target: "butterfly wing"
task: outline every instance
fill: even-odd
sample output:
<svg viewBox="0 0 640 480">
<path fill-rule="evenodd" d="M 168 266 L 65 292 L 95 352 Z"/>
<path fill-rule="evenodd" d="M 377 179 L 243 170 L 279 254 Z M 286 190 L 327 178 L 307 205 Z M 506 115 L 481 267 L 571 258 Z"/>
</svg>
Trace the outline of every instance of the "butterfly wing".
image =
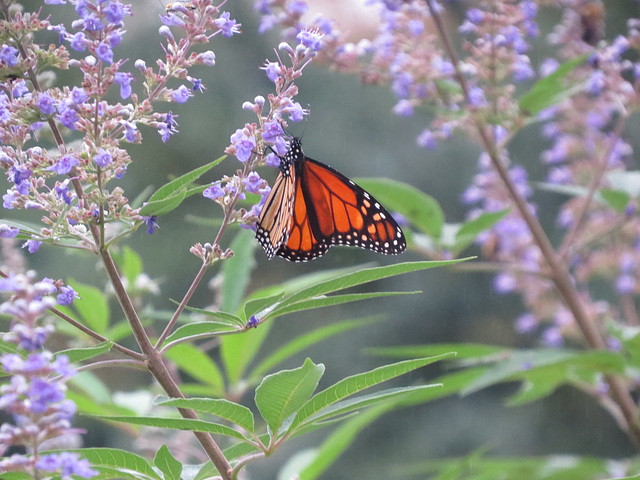
<svg viewBox="0 0 640 480">
<path fill-rule="evenodd" d="M 297 160 L 298 165 L 295 193 L 295 203 L 292 215 L 291 233 L 286 243 L 281 246 L 276 254 L 292 261 L 307 261 L 320 257 L 333 245 L 355 246 L 384 254 L 399 254 L 406 249 L 406 241 L 401 229 L 393 218 L 374 197 L 345 176 L 328 166 L 307 157 Z"/>
<path fill-rule="evenodd" d="M 260 214 L 257 224 L 256 237 L 270 259 L 274 256 L 281 246 L 286 243 L 290 235 L 293 216 L 293 208 L 295 200 L 295 190 L 296 178 L 294 165 L 290 161 L 284 165 L 279 174 Z"/>
</svg>

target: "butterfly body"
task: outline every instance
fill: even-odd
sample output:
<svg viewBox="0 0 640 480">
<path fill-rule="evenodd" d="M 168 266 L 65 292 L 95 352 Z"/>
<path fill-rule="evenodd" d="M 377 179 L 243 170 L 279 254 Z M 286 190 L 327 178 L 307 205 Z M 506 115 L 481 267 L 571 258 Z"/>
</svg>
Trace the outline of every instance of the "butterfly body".
<svg viewBox="0 0 640 480">
<path fill-rule="evenodd" d="M 301 262 L 312 260 L 321 256 L 333 245 L 355 246 L 384 254 L 399 254 L 405 250 L 406 242 L 402 231 L 393 218 L 375 198 L 351 180 L 327 165 L 304 156 L 299 138 L 292 138 L 288 152 L 281 157 L 280 172 L 266 201 L 257 222 L 256 237 L 269 258 L 278 255 L 290 261 Z"/>
</svg>

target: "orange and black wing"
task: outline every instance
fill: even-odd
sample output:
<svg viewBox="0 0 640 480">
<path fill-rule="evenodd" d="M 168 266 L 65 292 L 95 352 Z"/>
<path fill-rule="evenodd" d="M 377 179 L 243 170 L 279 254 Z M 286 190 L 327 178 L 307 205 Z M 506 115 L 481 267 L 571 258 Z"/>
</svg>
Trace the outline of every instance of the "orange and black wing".
<svg viewBox="0 0 640 480">
<path fill-rule="evenodd" d="M 298 169 L 291 233 L 287 242 L 276 253 L 291 261 L 308 261 L 323 255 L 331 246 L 338 245 L 355 246 L 384 254 L 399 254 L 406 249 L 406 241 L 401 229 L 393 218 L 381 204 L 370 194 L 346 177 L 330 167 L 304 156 L 302 167 Z"/>
<path fill-rule="evenodd" d="M 295 169 L 293 163 L 284 164 L 262 209 L 257 224 L 256 237 L 264 249 L 270 260 L 287 241 L 291 230 L 291 226 L 295 196 Z"/>
</svg>

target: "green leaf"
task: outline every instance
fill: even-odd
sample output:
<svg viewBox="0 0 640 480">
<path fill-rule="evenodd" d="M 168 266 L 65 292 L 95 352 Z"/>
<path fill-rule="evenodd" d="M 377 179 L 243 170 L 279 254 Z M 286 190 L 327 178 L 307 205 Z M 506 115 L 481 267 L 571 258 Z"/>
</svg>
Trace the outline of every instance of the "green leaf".
<svg viewBox="0 0 640 480">
<path fill-rule="evenodd" d="M 94 468 L 101 470 L 101 467 L 107 467 L 115 470 L 121 473 L 122 478 L 132 478 L 140 480 L 162 480 L 149 463 L 142 457 L 124 450 L 109 448 L 86 448 L 82 449 L 71 450 L 71 452 L 76 453 L 90 462 Z"/>
<path fill-rule="evenodd" d="M 254 359 L 270 330 L 273 322 L 267 322 L 259 325 L 259 327 L 249 330 L 237 335 L 232 335 L 221 337 L 221 356 L 223 363 L 229 382 L 232 387 L 236 386 L 243 378 L 246 369 L 249 363 Z"/>
<path fill-rule="evenodd" d="M 164 344 L 165 345 L 177 340 L 192 337 L 198 337 L 223 333 L 236 332 L 242 330 L 235 326 L 231 327 L 225 322 L 208 321 L 206 322 L 199 322 L 189 323 L 178 328 L 167 338 Z"/>
<path fill-rule="evenodd" d="M 212 414 L 236 424 L 240 426 L 249 432 L 254 433 L 254 418 L 252 412 L 247 408 L 243 406 L 225 399 L 193 398 L 187 399 L 172 399 L 160 402 L 159 405 L 180 408 L 186 408 L 201 412 Z"/>
<path fill-rule="evenodd" d="M 470 243 L 472 243 L 479 234 L 490 229 L 509 213 L 509 209 L 505 209 L 497 212 L 485 212 L 477 217 L 462 224 L 455 237 L 455 251 L 463 251 Z"/>
<path fill-rule="evenodd" d="M 201 420 L 178 418 L 169 418 L 145 416 L 92 416 L 94 418 L 116 422 L 121 422 L 133 425 L 138 425 L 175 430 L 202 432 L 223 435 L 239 440 L 246 441 L 243 435 L 235 430 L 224 425 Z"/>
<path fill-rule="evenodd" d="M 167 357 L 174 362 L 180 368 L 191 376 L 216 388 L 216 392 L 222 392 L 224 388 L 224 383 L 222 375 L 218 367 L 212 359 L 203 352 L 193 345 L 182 343 L 175 346 L 166 352 Z"/>
<path fill-rule="evenodd" d="M 245 303 L 243 308 L 244 310 L 245 318 L 248 319 L 252 316 L 262 312 L 266 309 L 275 305 L 286 295 L 283 291 L 278 291 L 277 293 L 265 296 L 261 298 L 257 298 L 250 300 Z"/>
<path fill-rule="evenodd" d="M 266 315 L 269 317 L 280 316 L 291 313 L 319 308 L 332 306 L 375 298 L 382 297 L 416 294 L 423 293 L 420 291 L 413 291 L 409 292 L 379 292 L 361 293 L 327 296 L 322 296 L 300 301 L 283 308 L 276 309 L 274 315 Z"/>
<path fill-rule="evenodd" d="M 274 317 L 278 315 L 278 311 L 282 310 L 290 305 L 303 300 L 326 294 L 389 277 L 425 269 L 442 266 L 451 265 L 468 259 L 456 259 L 458 260 L 438 261 L 406 262 L 387 266 L 364 269 L 354 272 L 339 275 L 331 279 L 323 281 L 309 287 L 304 288 L 286 298 L 272 311 L 265 316 L 265 318 Z"/>
<path fill-rule="evenodd" d="M 599 193 L 604 200 L 617 212 L 623 212 L 631 200 L 631 196 L 627 193 L 623 191 L 610 189 L 601 189 Z"/>
<path fill-rule="evenodd" d="M 60 351 L 55 354 L 56 358 L 61 355 L 66 355 L 71 363 L 78 363 L 95 357 L 101 355 L 110 351 L 113 345 L 112 341 L 105 341 L 95 346 L 86 348 L 74 348 Z"/>
<path fill-rule="evenodd" d="M 440 238 L 444 221 L 444 214 L 438 202 L 432 197 L 406 183 L 388 179 L 358 179 L 357 183 L 374 195 L 378 201 L 385 205 L 389 211 L 400 213 L 416 227 L 429 236 L 436 239 Z"/>
<path fill-rule="evenodd" d="M 200 314 L 215 318 L 219 321 L 223 321 L 225 323 L 230 326 L 238 326 L 243 327 L 245 322 L 241 318 L 236 315 L 222 311 L 212 311 L 188 306 L 184 308 L 191 312 Z"/>
<path fill-rule="evenodd" d="M 253 230 L 240 229 L 229 248 L 234 251 L 234 256 L 223 262 L 221 270 L 222 278 L 221 294 L 222 298 L 221 310 L 227 312 L 236 312 L 240 306 L 250 278 L 250 274 L 255 264 L 254 251 L 257 244 Z"/>
<path fill-rule="evenodd" d="M 195 194 L 197 192 L 188 192 L 188 189 L 194 181 L 223 160 L 227 156 L 223 156 L 212 162 L 185 174 L 171 181 L 158 189 L 150 198 L 146 205 L 140 211 L 140 215 L 147 216 L 155 215 L 158 216 L 168 213 L 174 209 L 189 195 Z"/>
<path fill-rule="evenodd" d="M 510 404 L 515 405 L 530 402 L 548 394 L 564 383 L 575 383 L 582 384 L 586 382 L 594 383 L 601 374 L 613 374 L 622 372 L 624 365 L 623 359 L 614 352 L 602 351 L 583 352 L 579 351 L 548 349 L 515 351 L 501 357 L 496 355 L 496 363 L 486 370 L 484 374 L 466 387 L 461 393 L 466 395 L 498 383 L 516 380 L 524 380 L 523 389 L 510 400 Z"/>
<path fill-rule="evenodd" d="M 587 53 L 562 63 L 552 74 L 538 80 L 529 92 L 522 96 L 519 102 L 520 109 L 533 116 L 537 115 L 541 111 L 559 102 L 576 94 L 583 90 L 584 84 L 566 84 L 565 77 L 578 66 L 582 64 L 588 57 Z"/>
<path fill-rule="evenodd" d="M 154 458 L 154 464 L 163 474 L 164 480 L 180 480 L 182 472 L 182 465 L 170 452 L 167 446 L 163 444 L 157 452 Z"/>
<path fill-rule="evenodd" d="M 350 445 L 358 434 L 368 425 L 374 421 L 387 411 L 392 408 L 392 405 L 382 405 L 367 411 L 351 418 L 334 431 L 323 443 L 310 463 L 299 472 L 298 480 L 313 480 L 319 478 Z"/>
<path fill-rule="evenodd" d="M 249 376 L 251 384 L 261 377 L 267 372 L 271 370 L 277 365 L 294 355 L 304 350 L 310 346 L 328 338 L 355 328 L 359 328 L 371 325 L 379 320 L 379 318 L 367 318 L 358 320 L 344 321 L 324 326 L 317 329 L 294 338 L 284 345 L 275 350 L 257 366 L 253 370 Z"/>
<path fill-rule="evenodd" d="M 82 284 L 70 279 L 68 283 L 77 293 L 79 297 L 74 300 L 72 305 L 81 317 L 82 323 L 88 326 L 98 333 L 104 334 L 109 324 L 110 312 L 107 300 L 103 292 L 93 286 Z M 61 305 L 60 310 L 72 317 L 74 316 L 70 307 L 62 307 Z"/>
<path fill-rule="evenodd" d="M 318 383 L 324 372 L 324 366 L 314 364 L 310 359 L 306 359 L 303 365 L 299 368 L 291 370 L 285 370 L 266 376 L 256 389 L 255 402 L 262 416 L 268 424 L 273 435 L 277 435 L 280 427 L 287 418 L 296 412 L 311 396 L 317 387 Z"/>
<path fill-rule="evenodd" d="M 300 409 L 289 428 L 289 432 L 294 432 L 297 426 L 323 409 L 339 401 L 356 393 L 388 380 L 443 359 L 450 358 L 453 354 L 444 354 L 444 355 L 405 361 L 383 366 L 366 372 L 348 377 L 340 381 L 321 392 L 315 395 Z"/>
<path fill-rule="evenodd" d="M 317 425 L 324 426 L 330 424 L 334 418 L 341 418 L 352 413 L 356 413 L 363 409 L 389 403 L 399 404 L 399 400 L 406 398 L 412 395 L 421 394 L 426 390 L 436 387 L 440 388 L 443 386 L 435 384 L 433 385 L 425 385 L 388 389 L 368 395 L 361 396 L 336 403 L 322 410 L 317 414 L 306 420 L 300 428 L 296 430 L 296 437 L 306 432 L 309 428 L 314 429 Z"/>
</svg>

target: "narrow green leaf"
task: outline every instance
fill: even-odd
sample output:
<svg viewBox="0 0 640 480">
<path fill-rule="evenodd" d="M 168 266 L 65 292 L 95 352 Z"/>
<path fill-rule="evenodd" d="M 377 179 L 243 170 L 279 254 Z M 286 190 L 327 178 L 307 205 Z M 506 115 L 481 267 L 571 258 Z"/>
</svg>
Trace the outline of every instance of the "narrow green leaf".
<svg viewBox="0 0 640 480">
<path fill-rule="evenodd" d="M 365 300 L 373 298 L 406 295 L 422 293 L 421 291 L 414 291 L 410 292 L 377 292 L 349 294 L 318 297 L 300 301 L 281 308 L 277 308 L 263 317 L 266 318 L 272 318 L 279 317 L 283 315 L 300 311 L 304 311 L 319 308 L 332 306 L 359 301 Z"/>
<path fill-rule="evenodd" d="M 269 426 L 272 433 L 276 436 L 284 420 L 296 412 L 311 396 L 317 387 L 318 383 L 324 372 L 324 366 L 314 364 L 310 359 L 306 359 L 302 367 L 291 370 L 285 370 L 266 376 L 256 389 L 255 402 L 262 416 Z"/>
<path fill-rule="evenodd" d="M 29 474 L 22 472 L 4 472 L 3 475 L 2 479 L 5 480 L 33 480 L 33 477 Z"/>
<path fill-rule="evenodd" d="M 466 260 L 468 258 L 444 261 L 432 261 L 410 262 L 401 263 L 387 266 L 368 268 L 334 277 L 298 291 L 284 300 L 279 307 L 280 308 L 306 299 L 323 295 L 355 286 L 398 275 L 431 268 L 450 265 Z"/>
<path fill-rule="evenodd" d="M 227 436 L 239 440 L 246 441 L 243 435 L 229 427 L 217 423 L 200 420 L 177 418 L 149 417 L 148 416 L 91 416 L 98 419 L 116 422 L 121 422 L 133 425 L 138 425 L 175 430 L 192 431 L 203 432 Z"/>
<path fill-rule="evenodd" d="M 140 215 L 145 216 L 159 216 L 167 214 L 177 208 L 187 196 L 186 188 L 179 190 L 168 196 L 148 201 L 140 210 Z"/>
<path fill-rule="evenodd" d="M 170 452 L 167 446 L 163 444 L 157 452 L 154 458 L 154 464 L 163 474 L 164 480 L 180 480 L 182 472 L 182 465 Z"/>
<path fill-rule="evenodd" d="M 583 90 L 583 85 L 569 84 L 565 83 L 565 77 L 575 68 L 583 63 L 589 56 L 585 54 L 567 61 L 562 64 L 551 74 L 539 80 L 533 86 L 529 92 L 522 96 L 519 102 L 520 109 L 534 116 L 543 110 Z"/>
<path fill-rule="evenodd" d="M 236 315 L 222 311 L 211 311 L 203 309 L 192 307 L 187 306 L 185 309 L 191 312 L 200 314 L 205 315 L 209 317 L 215 318 L 220 321 L 223 321 L 230 326 L 244 326 L 244 322 L 241 318 Z"/>
<path fill-rule="evenodd" d="M 60 351 L 55 354 L 55 356 L 66 355 L 71 363 L 78 363 L 95 357 L 101 355 L 110 351 L 114 343 L 110 341 L 105 341 L 95 346 L 86 348 L 74 348 Z"/>
<path fill-rule="evenodd" d="M 243 379 L 247 366 L 254 359 L 270 330 L 273 322 L 266 322 L 259 325 L 259 327 L 249 330 L 237 335 L 230 335 L 221 337 L 221 355 L 225 371 L 227 375 L 230 385 L 234 386 Z"/>
<path fill-rule="evenodd" d="M 604 200 L 617 212 L 623 212 L 631 200 L 631 196 L 627 193 L 623 191 L 610 189 L 601 189 L 599 193 Z"/>
<path fill-rule="evenodd" d="M 387 365 L 359 374 L 348 377 L 338 382 L 330 387 L 315 395 L 299 410 L 289 429 L 290 432 L 295 431 L 295 428 L 307 419 L 320 411 L 344 398 L 383 382 L 440 360 L 452 357 L 452 353 L 438 356 L 409 360 Z"/>
<path fill-rule="evenodd" d="M 95 467 L 109 467 L 120 471 L 124 474 L 128 471 L 137 474 L 134 478 L 145 479 L 162 480 L 149 463 L 142 457 L 124 450 L 109 448 L 85 448 L 81 449 L 72 450 L 73 453 L 77 453 L 83 458 L 87 459 Z"/>
<path fill-rule="evenodd" d="M 212 386 L 217 388 L 219 392 L 224 390 L 224 381 L 221 373 L 218 367 L 212 359 L 203 352 L 191 344 L 182 343 L 175 346 L 166 352 L 167 357 L 174 362 L 180 368 L 191 376 Z"/>
<path fill-rule="evenodd" d="M 243 308 L 244 310 L 245 318 L 248 319 L 252 316 L 259 313 L 264 312 L 262 311 L 271 307 L 274 308 L 278 302 L 283 299 L 285 294 L 283 291 L 279 291 L 274 294 L 268 295 L 262 298 L 256 298 L 245 303 Z"/>
<path fill-rule="evenodd" d="M 234 423 L 240 426 L 249 432 L 254 433 L 254 418 L 252 412 L 247 408 L 243 406 L 225 399 L 193 398 L 187 399 L 172 399 L 160 402 L 159 405 L 180 408 L 186 408 L 201 412 L 212 414 Z"/>
<path fill-rule="evenodd" d="M 345 415 L 360 411 L 365 408 L 370 408 L 381 404 L 392 403 L 397 404 L 398 400 L 408 396 L 424 392 L 424 390 L 443 387 L 442 385 L 432 385 L 425 385 L 387 389 L 376 393 L 361 396 L 336 403 L 322 410 L 312 417 L 308 418 L 296 431 L 296 437 L 305 432 L 308 427 L 320 423 L 324 426 L 325 422 L 328 422 L 337 417 L 341 418 Z"/>
<path fill-rule="evenodd" d="M 600 351 L 587 352 L 550 349 L 542 349 L 526 351 L 513 351 L 508 356 L 496 357 L 497 362 L 485 371 L 484 375 L 478 378 L 460 393 L 466 395 L 495 384 L 519 379 L 525 380 L 524 389 L 512 402 L 521 403 L 531 401 L 549 393 L 562 383 L 593 381 L 602 373 L 607 374 L 620 373 L 623 369 L 624 363 L 621 357 L 614 352 Z"/>
<path fill-rule="evenodd" d="M 358 179 L 357 183 L 374 195 L 378 201 L 385 205 L 389 211 L 400 213 L 415 226 L 429 236 L 436 239 L 440 238 L 444 218 L 444 214 L 438 202 L 432 197 L 406 183 L 388 179 Z"/>
<path fill-rule="evenodd" d="M 173 180 L 159 188 L 149 199 L 149 203 L 155 201 L 164 199 L 173 195 L 189 186 L 204 174 L 210 170 L 227 157 L 225 155 L 212 162 L 197 168 Z"/>
<path fill-rule="evenodd" d="M 240 229 L 229 248 L 234 251 L 234 256 L 223 262 L 221 270 L 222 278 L 221 294 L 222 298 L 221 309 L 226 312 L 236 312 L 240 306 L 249 281 L 251 271 L 255 265 L 254 252 L 255 248 L 258 244 L 255 239 L 255 233 L 251 230 Z"/>
<path fill-rule="evenodd" d="M 254 382 L 277 365 L 292 356 L 321 341 L 352 329 L 368 326 L 378 321 L 380 318 L 366 318 L 358 320 L 344 321 L 324 326 L 317 329 L 294 338 L 287 343 L 275 350 L 268 356 L 257 366 L 253 370 L 249 376 Z"/>
<path fill-rule="evenodd" d="M 455 247 L 457 251 L 461 251 L 469 245 L 481 233 L 491 228 L 509 213 L 509 209 L 505 209 L 497 212 L 485 212 L 477 217 L 462 224 L 456 235 L 455 241 L 456 239 Z"/>
<path fill-rule="evenodd" d="M 241 330 L 240 328 L 235 326 L 231 327 L 225 322 L 208 321 L 206 322 L 195 322 L 184 325 L 175 330 L 166 340 L 164 344 L 165 345 L 177 340 L 192 337 L 196 337 L 208 334 L 213 335 L 217 333 L 221 333 L 236 332 Z"/>
<path fill-rule="evenodd" d="M 351 418 L 334 431 L 323 443 L 311 462 L 301 471 L 298 477 L 299 480 L 314 480 L 320 477 L 351 444 L 357 435 L 368 425 L 374 421 L 387 411 L 392 408 L 392 405 L 381 405 Z"/>
</svg>

